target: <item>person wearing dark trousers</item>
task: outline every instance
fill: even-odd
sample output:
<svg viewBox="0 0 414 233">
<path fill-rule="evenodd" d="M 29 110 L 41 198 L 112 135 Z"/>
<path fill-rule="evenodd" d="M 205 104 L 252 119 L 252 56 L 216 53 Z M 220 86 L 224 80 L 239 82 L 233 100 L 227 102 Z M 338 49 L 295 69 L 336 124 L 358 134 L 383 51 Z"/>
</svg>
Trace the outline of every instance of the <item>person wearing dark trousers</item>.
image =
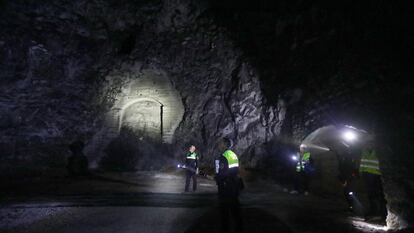
<svg viewBox="0 0 414 233">
<path fill-rule="evenodd" d="M 296 172 L 294 178 L 294 189 L 289 193 L 293 194 L 304 193 L 304 195 L 308 195 L 309 193 L 309 186 L 311 178 L 311 174 L 312 175 L 314 171 L 313 164 L 313 159 L 311 158 L 311 154 L 310 152 L 305 150 L 305 147 L 301 145 L 300 150 L 300 152 L 296 158 L 297 162 L 296 163 Z"/>
<path fill-rule="evenodd" d="M 363 181 L 368 194 L 369 203 L 369 207 L 367 212 L 366 212 L 365 216 L 366 220 L 375 219 L 376 216 L 380 217 L 381 221 L 385 222 L 387 214 L 386 203 L 386 201 L 384 197 L 383 192 L 381 177 L 380 176 L 367 173 L 363 173 L 362 176 Z"/>
<path fill-rule="evenodd" d="M 303 190 L 308 190 L 308 185 L 307 178 L 303 171 L 299 172 L 297 172 L 295 173 L 293 179 L 294 177 L 294 185 L 293 190 L 289 193 L 294 194 L 302 193 L 305 191 Z"/>
<path fill-rule="evenodd" d="M 338 175 L 340 176 L 338 177 L 342 185 L 343 189 L 343 194 L 348 206 L 348 211 L 351 211 L 351 213 L 354 209 L 354 205 L 355 205 L 353 196 L 354 194 L 353 181 L 351 177 L 346 177 L 342 175 Z"/>
<path fill-rule="evenodd" d="M 237 155 L 233 151 L 229 149 L 231 146 L 231 141 L 223 137 L 218 143 L 218 149 L 224 153 L 215 159 L 215 170 L 216 174 L 215 178 L 218 188 L 218 196 L 220 215 L 220 233 L 236 232 L 239 233 L 243 231 L 243 225 L 239 197 L 240 190 L 243 188 L 241 179 L 238 175 L 239 171 L 239 163 Z M 234 222 L 233 231 L 230 231 L 231 219 Z"/>
<path fill-rule="evenodd" d="M 186 169 L 186 177 L 185 188 L 185 192 L 189 192 L 190 181 L 192 180 L 193 184 L 192 189 L 193 187 L 193 191 L 197 191 L 197 178 L 196 176 L 198 172 L 198 155 L 196 152 L 196 147 L 193 145 L 191 145 L 187 154 L 186 155 L 186 163 L 185 161 Z"/>
<path fill-rule="evenodd" d="M 373 219 L 378 216 L 382 222 L 385 222 L 387 214 L 386 203 L 383 192 L 381 177 L 382 174 L 380 169 L 380 165 L 373 142 L 370 142 L 367 147 L 363 149 L 361 159 L 359 170 L 368 196 L 369 202 L 369 206 L 365 214 L 365 219 L 368 220 Z"/>
<path fill-rule="evenodd" d="M 346 201 L 348 205 L 348 211 L 349 211 L 353 212 L 355 207 L 355 201 L 354 197 L 355 193 L 354 186 L 354 181 L 356 177 L 357 171 L 356 161 L 355 160 L 350 152 L 346 153 L 348 154 L 341 155 L 341 156 L 337 154 L 338 162 L 339 173 L 338 178 L 343 188 L 343 194 Z"/>
</svg>

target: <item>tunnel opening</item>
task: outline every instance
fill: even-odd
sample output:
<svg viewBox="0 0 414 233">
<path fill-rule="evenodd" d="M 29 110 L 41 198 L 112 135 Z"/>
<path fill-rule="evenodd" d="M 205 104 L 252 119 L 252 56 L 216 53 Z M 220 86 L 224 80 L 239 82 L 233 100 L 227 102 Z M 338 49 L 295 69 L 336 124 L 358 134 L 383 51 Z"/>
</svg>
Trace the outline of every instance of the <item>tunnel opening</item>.
<svg viewBox="0 0 414 233">
<path fill-rule="evenodd" d="M 361 129 L 346 125 L 328 125 L 317 129 L 305 137 L 301 144 L 312 156 L 315 169 L 315 173 L 312 178 L 311 187 L 312 192 L 318 195 L 325 196 L 332 196 L 341 197 L 355 215 L 365 218 L 375 209 L 377 215 L 379 215 L 379 206 L 383 205 L 385 213 L 386 218 L 389 212 L 386 208 L 386 196 L 384 191 L 383 184 L 381 164 L 382 160 L 375 156 L 375 161 L 370 157 L 366 157 L 367 150 L 376 155 L 382 149 L 376 145 L 375 136 L 371 133 Z M 378 182 L 371 182 L 374 171 Z M 385 217 L 379 225 L 387 224 Z"/>
<path fill-rule="evenodd" d="M 164 112 L 163 109 L 164 105 L 160 102 L 154 99 L 148 98 L 139 98 L 125 106 L 121 113 L 120 118 L 119 126 L 121 130 L 129 129 L 139 134 L 143 137 L 150 137 L 156 140 L 162 141 L 163 137 L 163 117 Z"/>
<path fill-rule="evenodd" d="M 168 155 L 169 147 L 163 140 L 164 124 L 164 104 L 155 98 L 143 97 L 139 97 L 130 101 L 122 107 L 119 113 L 118 132 L 118 136 L 112 140 L 106 147 L 104 152 L 105 154 L 100 161 L 99 164 L 102 169 L 112 171 L 145 171 L 158 170 L 164 167 L 170 159 Z"/>
<path fill-rule="evenodd" d="M 120 134 L 107 145 L 105 149 L 105 154 L 101 159 L 98 166 L 105 171 L 124 172 L 149 171 L 158 171 L 166 167 L 172 159 L 169 152 L 171 149 L 169 144 L 162 143 L 158 134 L 153 135 L 143 130 L 148 130 L 148 128 L 136 128 L 124 126 L 120 130 Z"/>
<path fill-rule="evenodd" d="M 139 62 L 131 64 L 125 64 L 121 70 L 116 70 L 112 73 L 108 75 L 107 79 L 119 84 L 117 91 L 112 98 L 114 99 L 111 108 L 105 114 L 105 119 L 101 130 L 96 133 L 91 141 L 87 145 L 86 152 L 93 160 L 92 167 L 99 168 L 99 164 L 106 168 L 107 161 L 111 161 L 110 156 L 115 160 L 118 152 L 122 154 L 123 148 L 121 147 L 129 148 L 130 152 L 126 153 L 130 155 L 131 164 L 139 164 L 132 166 L 135 170 L 147 169 L 152 170 L 161 168 L 160 164 L 166 164 L 157 160 L 162 158 L 169 162 L 171 160 L 163 155 L 173 156 L 165 149 L 170 147 L 173 142 L 175 132 L 183 118 L 184 112 L 184 106 L 180 94 L 175 88 L 171 80 L 163 71 L 154 69 L 141 70 Z M 147 164 L 143 165 L 138 161 L 151 160 L 152 157 L 154 165 Z M 134 170 L 126 164 L 126 170 Z M 126 79 L 126 81 L 122 81 L 118 79 Z M 153 158 L 160 154 L 159 158 Z M 120 140 L 125 140 L 125 142 L 120 142 Z M 104 162 L 99 162 L 102 158 Z M 111 91 L 113 87 L 109 87 Z"/>
</svg>

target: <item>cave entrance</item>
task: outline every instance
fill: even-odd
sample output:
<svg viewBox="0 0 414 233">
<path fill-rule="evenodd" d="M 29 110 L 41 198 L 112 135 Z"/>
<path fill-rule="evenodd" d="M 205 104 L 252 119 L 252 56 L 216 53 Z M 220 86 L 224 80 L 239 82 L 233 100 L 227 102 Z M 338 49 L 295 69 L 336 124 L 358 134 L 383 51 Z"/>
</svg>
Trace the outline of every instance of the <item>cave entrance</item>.
<svg viewBox="0 0 414 233">
<path fill-rule="evenodd" d="M 180 93 L 170 78 L 161 70 L 149 69 L 141 69 L 140 63 L 124 64 L 122 70 L 118 70 L 113 73 L 108 75 L 108 80 L 119 80 L 112 82 L 117 83 L 122 80 L 119 91 L 115 93 L 111 93 L 112 105 L 104 115 L 102 128 L 93 137 L 88 144 L 85 153 L 92 159 L 94 164 L 107 154 L 105 151 L 109 144 L 120 137 L 120 134 L 126 132 L 122 136 L 130 135 L 135 141 L 136 135 L 141 136 L 137 139 L 151 139 L 154 145 L 163 144 L 172 144 L 174 139 L 175 132 L 183 118 L 184 114 L 184 106 Z"/>
<path fill-rule="evenodd" d="M 378 160 L 371 156 L 371 153 L 377 154 L 379 151 L 375 144 L 373 135 L 364 130 L 349 126 L 337 126 L 329 125 L 317 129 L 307 136 L 302 142 L 301 146 L 305 147 L 311 153 L 314 163 L 316 169 L 316 173 L 311 183 L 311 191 L 322 196 L 340 196 L 344 204 L 353 209 L 354 213 L 360 216 L 370 213 L 372 216 L 383 217 L 387 216 L 386 203 L 382 186 L 382 178 L 372 173 L 373 171 L 359 175 L 359 167 L 363 161 L 366 168 L 377 169 L 380 164 Z M 366 159 L 361 159 L 363 149 L 369 149 L 370 153 Z"/>
<path fill-rule="evenodd" d="M 362 181 L 354 176 L 359 172 L 359 168 L 361 157 L 361 151 L 373 138 L 371 134 L 363 130 L 348 126 L 338 126 L 328 125 L 317 129 L 311 133 L 302 141 L 302 145 L 304 146 L 311 152 L 316 170 L 311 186 L 312 191 L 323 196 L 339 196 L 343 197 L 346 193 L 343 186 L 344 180 L 348 180 L 353 183 L 351 187 L 355 193 L 363 194 L 358 197 L 363 203 L 367 203 L 365 194 L 366 190 Z"/>
<path fill-rule="evenodd" d="M 163 137 L 163 104 L 155 99 L 147 98 L 140 98 L 142 99 L 137 99 L 125 106 L 120 118 L 119 127 L 120 125 L 120 131 L 125 130 L 130 130 L 135 134 L 141 137 L 149 137 L 161 141 Z"/>
</svg>

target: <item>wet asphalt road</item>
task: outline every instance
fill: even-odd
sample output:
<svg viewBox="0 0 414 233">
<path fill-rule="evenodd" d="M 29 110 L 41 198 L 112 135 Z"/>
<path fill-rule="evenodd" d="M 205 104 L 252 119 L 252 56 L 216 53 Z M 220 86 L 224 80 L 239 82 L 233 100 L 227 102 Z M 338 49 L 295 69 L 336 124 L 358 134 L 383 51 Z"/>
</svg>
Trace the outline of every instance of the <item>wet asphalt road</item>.
<svg viewBox="0 0 414 233">
<path fill-rule="evenodd" d="M 32 213 L 19 216 L 26 218 L 26 222 L 15 227 L 9 226 L 4 228 L 2 232 L 29 232 L 34 233 L 65 232 L 70 233 L 75 232 L 84 233 L 107 232 L 138 233 L 157 232 L 161 233 L 196 232 L 218 232 L 218 212 L 216 206 L 216 194 L 212 193 L 177 194 L 171 193 L 136 193 L 132 194 L 117 194 L 93 196 L 84 195 L 80 196 L 64 196 L 34 197 L 26 199 L 16 198 L 9 199 L 6 205 L 1 206 L 3 211 L 24 210 Z M 260 197 L 255 200 L 245 197 L 243 206 L 245 222 L 250 222 L 246 232 L 272 232 L 277 227 L 279 232 L 291 232 L 289 227 L 272 215 L 265 212 L 255 205 Z M 50 211 L 41 218 L 36 220 L 36 214 L 40 214 L 39 210 Z M 257 223 L 261 223 L 262 228 L 255 228 Z M 30 221 L 31 215 L 35 215 L 35 221 Z M 268 202 L 262 198 L 263 204 Z"/>
<path fill-rule="evenodd" d="M 216 194 L 200 193 L 132 193 L 118 194 L 81 195 L 42 196 L 27 198 L 20 197 L 14 198 L 9 198 L 4 206 L 10 208 L 41 208 L 64 207 L 101 207 L 124 206 L 130 207 L 135 206 L 148 207 L 183 208 L 202 208 L 214 206 L 216 203 Z"/>
<path fill-rule="evenodd" d="M 77 182 L 71 183 L 72 189 L 66 184 L 67 192 L 49 192 L 36 195 L 10 195 L 3 199 L 0 205 L 0 233 L 6 233 L 50 233 L 54 232 L 71 233 L 100 233 L 104 232 L 133 233 L 209 233 L 218 232 L 219 224 L 219 217 L 217 206 L 216 188 L 213 182 L 208 180 L 200 180 L 200 189 L 197 193 L 181 194 L 182 184 L 182 178 L 166 175 L 156 177 L 141 179 L 134 177 L 121 181 L 128 187 L 120 189 L 113 181 L 89 181 L 81 185 Z M 268 183 L 261 183 L 255 182 L 255 186 L 248 184 L 246 189 L 241 196 L 245 232 L 257 233 L 278 232 L 362 232 L 349 221 L 342 202 L 335 199 L 324 199 L 313 195 L 307 196 L 290 195 L 283 192 L 279 186 Z M 74 192 L 82 186 L 83 193 Z M 140 184 L 131 187 L 129 183 L 138 183 Z M 371 232 L 383 232 L 380 230 L 372 231 L 367 229 Z M 90 189 L 85 192 L 85 185 Z M 63 188 L 57 187 L 59 191 Z"/>
</svg>

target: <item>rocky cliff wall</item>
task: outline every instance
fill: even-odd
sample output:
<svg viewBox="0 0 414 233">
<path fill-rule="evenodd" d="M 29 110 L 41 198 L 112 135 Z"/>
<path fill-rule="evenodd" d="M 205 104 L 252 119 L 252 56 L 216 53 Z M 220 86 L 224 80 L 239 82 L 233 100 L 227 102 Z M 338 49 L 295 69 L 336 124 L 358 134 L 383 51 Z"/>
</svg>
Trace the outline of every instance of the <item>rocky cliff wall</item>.
<svg viewBox="0 0 414 233">
<path fill-rule="evenodd" d="M 103 2 L 69 1 L 24 4 L 18 1 L 5 1 L 2 6 L 2 36 L 1 40 L 2 66 L 2 129 L 1 133 L 3 150 L 2 159 L 18 164 L 35 163 L 41 167 L 53 160 L 62 166 L 68 153 L 65 145 L 78 138 L 87 142 L 86 152 L 91 159 L 99 161 L 108 143 L 118 136 L 122 123 L 148 115 L 145 126 L 135 128 L 153 127 L 152 133 L 158 129 L 163 132 L 162 140 L 173 145 L 170 157 L 180 159 L 188 144 L 192 143 L 198 146 L 206 164 L 210 163 L 217 154 L 215 143 L 218 138 L 225 136 L 233 140 L 235 150 L 241 155 L 250 147 L 270 140 L 279 132 L 284 116 L 283 101 L 267 106 L 257 71 L 251 64 L 240 49 L 233 44 L 225 28 L 217 26 L 206 12 L 207 6 L 203 2 L 185 1 L 151 1 L 125 2 L 107 1 Z M 139 96 L 163 106 L 163 116 L 153 111 L 154 115 L 148 114 L 151 103 L 145 103 L 141 106 L 132 106 L 135 110 L 125 110 Z M 165 80 L 158 84 L 156 75 L 161 75 Z M 151 86 L 167 86 L 168 91 L 159 91 L 165 87 L 155 88 Z M 153 78 L 145 72 L 156 74 Z"/>
<path fill-rule="evenodd" d="M 406 220 L 413 219 L 413 207 L 409 200 L 413 200 L 413 173 L 409 171 L 414 161 L 410 155 L 413 151 L 409 129 L 413 127 L 412 115 L 409 111 L 413 90 L 410 80 L 413 72 L 412 65 L 413 40 L 412 17 L 407 5 L 383 1 L 354 1 L 338 2 L 320 1 L 316 2 L 304 1 L 259 1 L 255 3 L 243 1 L 236 5 L 234 1 L 215 1 L 216 10 L 214 16 L 220 24 L 229 29 L 231 37 L 236 45 L 240 46 L 259 72 L 265 95 L 270 102 L 276 102 L 282 100 L 286 103 L 286 114 L 281 133 L 278 138 L 289 144 L 298 145 L 306 135 L 318 128 L 328 125 L 351 125 L 375 134 L 380 152 L 381 167 L 383 171 L 383 182 L 390 212 L 394 213 Z M 396 215 L 390 214 L 389 222 L 396 226 L 404 222 L 394 221 Z"/>
</svg>

